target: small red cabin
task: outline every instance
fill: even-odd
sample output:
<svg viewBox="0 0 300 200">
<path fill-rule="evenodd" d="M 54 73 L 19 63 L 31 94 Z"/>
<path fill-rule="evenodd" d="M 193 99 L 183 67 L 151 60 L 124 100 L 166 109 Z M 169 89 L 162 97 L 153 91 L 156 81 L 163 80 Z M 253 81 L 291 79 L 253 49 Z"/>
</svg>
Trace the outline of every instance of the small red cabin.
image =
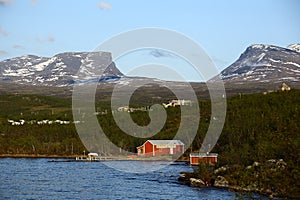
<svg viewBox="0 0 300 200">
<path fill-rule="evenodd" d="M 217 162 L 217 158 L 218 154 L 214 153 L 191 153 L 190 156 L 190 164 L 193 165 L 199 165 L 199 162 L 207 163 L 211 163 L 213 164 Z"/>
<path fill-rule="evenodd" d="M 138 156 L 155 156 L 183 154 L 185 150 L 184 149 L 184 143 L 183 143 L 179 140 L 147 140 L 144 144 L 138 147 L 137 146 L 137 150 Z"/>
</svg>

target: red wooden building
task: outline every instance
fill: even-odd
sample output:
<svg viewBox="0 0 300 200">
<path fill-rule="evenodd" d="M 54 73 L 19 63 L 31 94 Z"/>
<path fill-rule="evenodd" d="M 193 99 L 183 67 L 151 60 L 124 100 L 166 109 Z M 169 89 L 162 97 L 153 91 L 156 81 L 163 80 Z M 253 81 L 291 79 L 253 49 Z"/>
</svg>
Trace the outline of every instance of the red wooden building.
<svg viewBox="0 0 300 200">
<path fill-rule="evenodd" d="M 138 156 L 155 156 L 183 154 L 185 150 L 184 149 L 184 143 L 179 140 L 147 140 L 144 144 L 138 147 L 137 146 L 137 150 Z"/>
<path fill-rule="evenodd" d="M 217 158 L 218 154 L 214 153 L 191 153 L 190 156 L 190 164 L 193 165 L 199 165 L 199 162 L 207 163 L 211 163 L 213 164 L 217 162 Z"/>
</svg>

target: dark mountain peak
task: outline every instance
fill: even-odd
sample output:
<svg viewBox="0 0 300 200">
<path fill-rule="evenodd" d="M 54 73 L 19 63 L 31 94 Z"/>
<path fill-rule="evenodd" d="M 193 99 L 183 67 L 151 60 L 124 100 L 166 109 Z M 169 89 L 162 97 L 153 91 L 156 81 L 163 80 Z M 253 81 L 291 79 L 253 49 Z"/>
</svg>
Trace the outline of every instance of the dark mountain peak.
<svg viewBox="0 0 300 200">
<path fill-rule="evenodd" d="M 249 82 L 265 83 L 266 82 L 298 82 L 300 81 L 300 53 L 291 49 L 287 48 L 280 47 L 272 45 L 255 44 L 248 47 L 234 63 L 227 68 L 221 72 L 221 76 L 222 80 L 232 83 L 237 83 L 241 84 Z"/>
<path fill-rule="evenodd" d="M 280 47 L 273 45 L 257 44 L 254 44 L 250 46 L 246 49 L 245 53 L 254 52 L 260 52 L 258 53 L 263 52 L 272 53 L 281 52 L 292 53 L 296 53 L 294 52 L 295 50 L 291 48 L 288 48 Z"/>
<path fill-rule="evenodd" d="M 250 45 L 247 49 L 258 50 L 277 50 L 277 51 L 281 49 L 281 47 L 276 46 L 272 45 L 260 44 L 252 44 L 254 45 Z"/>
<path fill-rule="evenodd" d="M 0 81 L 11 82 L 15 83 L 53 86 L 66 86 L 74 83 L 74 81 L 77 77 L 77 73 L 79 69 L 86 72 L 86 79 L 90 78 L 94 79 L 99 75 L 96 70 L 103 69 L 102 78 L 107 77 L 119 77 L 123 76 L 112 61 L 111 53 L 107 52 L 63 52 L 65 53 L 60 53 L 50 58 L 29 55 L 8 59 L 0 62 Z"/>
</svg>

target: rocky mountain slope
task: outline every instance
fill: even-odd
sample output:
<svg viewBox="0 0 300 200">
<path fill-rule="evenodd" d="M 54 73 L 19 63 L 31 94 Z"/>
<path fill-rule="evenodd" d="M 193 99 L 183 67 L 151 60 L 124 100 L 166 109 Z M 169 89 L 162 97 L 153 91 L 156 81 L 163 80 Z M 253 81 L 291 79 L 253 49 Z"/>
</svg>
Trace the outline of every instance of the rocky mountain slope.
<svg viewBox="0 0 300 200">
<path fill-rule="evenodd" d="M 220 77 L 227 83 L 243 84 L 246 83 L 270 83 L 274 84 L 284 82 L 294 84 L 300 82 L 300 45 L 298 44 L 291 45 L 286 48 L 271 45 L 255 44 L 257 45 L 252 45 L 245 50 L 238 59 L 238 60 L 221 72 Z"/>
<path fill-rule="evenodd" d="M 50 58 L 34 56 L 35 55 L 28 55 L 5 60 L 0 63 L 0 82 L 7 82 L 25 84 L 47 86 L 67 86 L 74 83 L 74 79 L 78 79 L 77 73 L 80 67 L 81 72 L 85 74 L 85 80 L 90 79 L 100 78 L 103 80 L 107 80 L 111 78 L 117 78 L 123 76 L 123 75 L 116 67 L 112 61 L 111 54 L 107 52 L 71 52 L 58 54 Z M 98 70 L 104 70 L 101 77 L 96 76 Z M 106 68 L 109 63 L 110 65 Z"/>
</svg>

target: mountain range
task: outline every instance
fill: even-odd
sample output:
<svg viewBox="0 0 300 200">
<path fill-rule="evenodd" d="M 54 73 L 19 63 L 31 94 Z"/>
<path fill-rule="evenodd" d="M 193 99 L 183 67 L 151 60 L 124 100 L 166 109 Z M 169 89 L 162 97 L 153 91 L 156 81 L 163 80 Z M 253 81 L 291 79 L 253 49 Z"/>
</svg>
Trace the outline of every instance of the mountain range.
<svg viewBox="0 0 300 200">
<path fill-rule="evenodd" d="M 27 55 L 4 60 L 0 62 L 0 83 L 10 84 L 9 83 L 26 85 L 64 87 L 72 85 L 77 82 L 99 81 L 108 82 L 121 81 L 129 83 L 131 78 L 123 75 L 112 61 L 111 53 L 107 52 L 69 52 L 58 54 L 50 58 L 31 55 Z M 292 44 L 285 48 L 271 45 L 257 44 L 248 47 L 240 56 L 236 61 L 220 73 L 219 77 L 224 81 L 226 85 L 268 84 L 278 84 L 283 82 L 295 85 L 300 85 L 300 44 Z M 78 77 L 78 70 L 80 69 L 79 74 L 84 74 L 84 78 Z M 103 74 L 100 78 L 96 74 Z"/>
</svg>

